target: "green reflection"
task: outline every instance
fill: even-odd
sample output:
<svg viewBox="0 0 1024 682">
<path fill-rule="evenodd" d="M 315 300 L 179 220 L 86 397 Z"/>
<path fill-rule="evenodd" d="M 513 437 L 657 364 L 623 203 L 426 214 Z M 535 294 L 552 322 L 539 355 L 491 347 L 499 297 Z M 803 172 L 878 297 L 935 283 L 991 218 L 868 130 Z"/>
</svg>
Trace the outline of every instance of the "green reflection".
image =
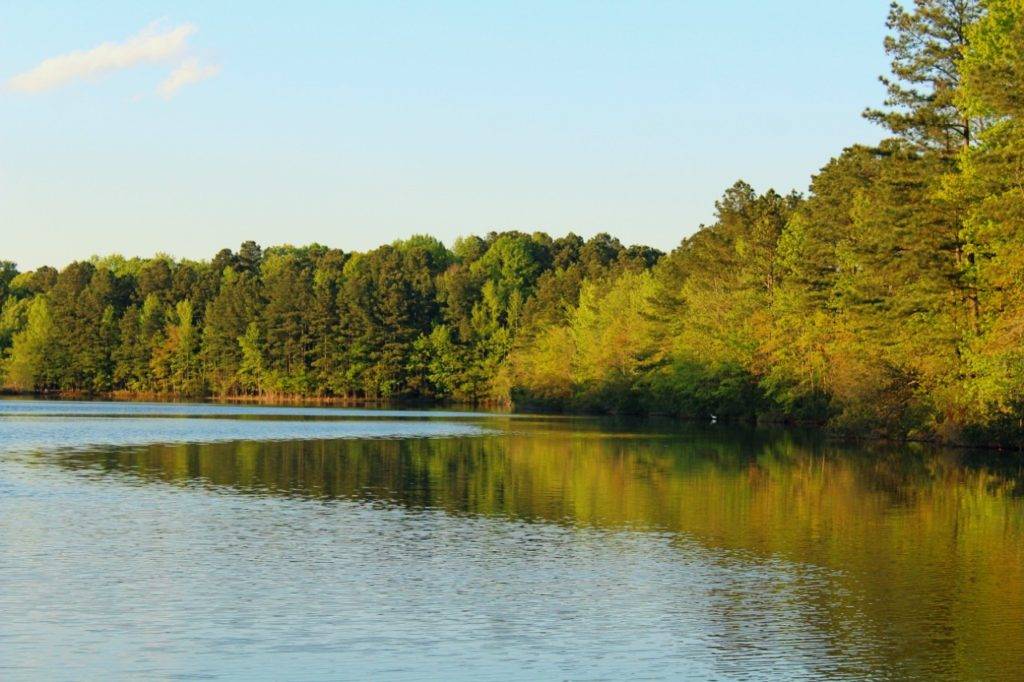
<svg viewBox="0 0 1024 682">
<path fill-rule="evenodd" d="M 252 442 L 156 446 L 65 455 L 52 460 L 66 467 L 130 475 L 135 480 L 206 486 L 251 494 L 376 501 L 407 507 L 605 528 L 667 531 L 716 551 L 738 552 L 756 562 L 776 559 L 832 572 L 831 592 L 807 591 L 805 608 L 829 634 L 837 652 L 862 650 L 869 642 L 875 669 L 901 676 L 988 678 L 996 671 L 1024 671 L 1024 516 L 1020 467 L 968 461 L 971 455 L 931 450 L 872 452 L 840 448 L 794 434 L 693 432 L 665 434 L 624 427 L 603 430 L 588 422 L 542 420 L 502 424 L 516 430 L 501 435 L 461 439 Z"/>
</svg>

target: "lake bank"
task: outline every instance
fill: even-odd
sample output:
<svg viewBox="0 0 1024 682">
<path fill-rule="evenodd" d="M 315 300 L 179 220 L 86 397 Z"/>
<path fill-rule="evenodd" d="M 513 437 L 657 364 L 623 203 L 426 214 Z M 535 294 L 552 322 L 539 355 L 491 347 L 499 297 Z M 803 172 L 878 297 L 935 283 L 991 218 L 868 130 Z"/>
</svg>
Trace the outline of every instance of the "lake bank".
<svg viewBox="0 0 1024 682">
<path fill-rule="evenodd" d="M 664 420 L 692 424 L 715 423 L 719 420 L 697 419 L 680 415 L 654 412 L 613 412 L 549 409 L 542 405 L 512 405 L 503 401 L 479 401 L 475 403 L 408 398 L 387 400 L 330 396 L 278 396 L 270 395 L 216 396 L 212 395 L 199 397 L 161 393 L 56 391 L 15 391 L 0 388 L 1 397 L 49 400 L 92 400 L 118 402 L 198 403 L 207 404 L 277 406 L 318 406 L 344 408 L 388 409 L 467 410 L 485 413 L 557 415 L 572 417 L 618 418 L 636 420 Z M 724 424 L 735 424 L 748 427 L 758 425 L 779 428 L 815 429 L 836 442 L 846 443 L 909 444 L 913 443 L 932 446 L 1004 452 L 1013 456 L 1024 456 L 1024 431 L 1003 442 L 992 440 L 916 435 L 899 438 L 879 432 L 864 431 L 855 433 L 838 431 L 819 421 L 801 421 L 787 418 L 765 419 L 720 420 Z"/>
</svg>

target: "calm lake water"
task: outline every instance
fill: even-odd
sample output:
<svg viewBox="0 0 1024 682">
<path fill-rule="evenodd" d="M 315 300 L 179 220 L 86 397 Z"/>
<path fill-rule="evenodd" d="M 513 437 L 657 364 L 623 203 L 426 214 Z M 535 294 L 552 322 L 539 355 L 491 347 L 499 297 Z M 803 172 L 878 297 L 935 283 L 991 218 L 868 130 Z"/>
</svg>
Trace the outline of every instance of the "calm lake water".
<svg viewBox="0 0 1024 682">
<path fill-rule="evenodd" d="M 1024 470 L 1007 457 L 920 449 L 845 448 L 802 434 L 633 424 L 595 420 L 458 413 L 4 400 L 0 402 L 0 679 L 667 679 L 1023 679 L 1024 664 Z"/>
</svg>

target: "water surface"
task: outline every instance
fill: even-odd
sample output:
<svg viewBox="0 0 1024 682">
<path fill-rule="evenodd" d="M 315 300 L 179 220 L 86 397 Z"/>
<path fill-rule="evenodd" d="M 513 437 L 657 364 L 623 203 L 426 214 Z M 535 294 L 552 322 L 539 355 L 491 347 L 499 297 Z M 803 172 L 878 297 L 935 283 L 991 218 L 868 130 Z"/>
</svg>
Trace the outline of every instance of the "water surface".
<svg viewBox="0 0 1024 682">
<path fill-rule="evenodd" d="M 1024 479 L 1020 465 L 975 453 L 839 447 L 805 434 L 464 413 L 4 400 L 0 410 L 0 678 L 97 679 L 425 679 L 682 679 L 1020 679 L 1024 663 Z"/>
</svg>

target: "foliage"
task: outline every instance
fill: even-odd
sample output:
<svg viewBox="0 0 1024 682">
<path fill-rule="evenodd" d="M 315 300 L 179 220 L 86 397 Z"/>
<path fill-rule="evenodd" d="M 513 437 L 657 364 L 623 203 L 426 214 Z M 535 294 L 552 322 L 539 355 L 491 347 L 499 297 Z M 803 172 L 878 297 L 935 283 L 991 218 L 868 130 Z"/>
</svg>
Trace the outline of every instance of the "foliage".
<svg viewBox="0 0 1024 682">
<path fill-rule="evenodd" d="M 460 238 L 451 247 L 422 234 L 358 254 L 317 245 L 262 248 L 252 241 L 202 262 L 108 257 L 25 273 L 0 261 L 0 342 L 6 386 L 16 389 L 277 397 L 312 396 L 359 400 L 504 401 L 520 407 L 615 412 L 655 412 L 688 417 L 812 421 L 852 433 L 875 432 L 897 437 L 969 438 L 1022 445 L 1024 411 L 1024 0 L 915 0 L 913 7 L 892 6 L 885 49 L 892 62 L 884 108 L 865 112 L 895 137 L 843 150 L 813 177 L 807 195 L 760 192 L 738 181 L 717 202 L 715 220 L 688 237 L 670 254 L 622 243 L 606 233 L 587 238 L 512 231 Z"/>
</svg>

